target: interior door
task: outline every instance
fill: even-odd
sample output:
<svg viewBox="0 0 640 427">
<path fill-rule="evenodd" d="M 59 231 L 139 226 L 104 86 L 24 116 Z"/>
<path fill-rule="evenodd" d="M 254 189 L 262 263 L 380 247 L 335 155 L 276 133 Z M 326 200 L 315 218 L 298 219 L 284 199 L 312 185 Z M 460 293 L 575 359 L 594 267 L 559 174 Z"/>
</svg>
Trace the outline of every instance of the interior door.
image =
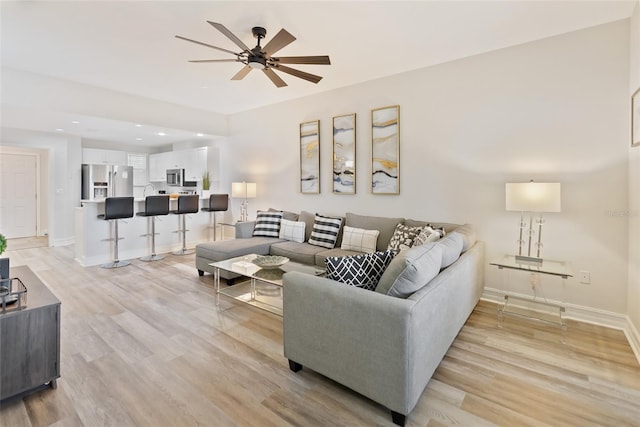
<svg viewBox="0 0 640 427">
<path fill-rule="evenodd" d="M 37 217 L 36 194 L 36 157 L 32 155 L 10 154 L 0 154 L 0 231 L 8 238 L 31 237 L 36 235 Z"/>
</svg>

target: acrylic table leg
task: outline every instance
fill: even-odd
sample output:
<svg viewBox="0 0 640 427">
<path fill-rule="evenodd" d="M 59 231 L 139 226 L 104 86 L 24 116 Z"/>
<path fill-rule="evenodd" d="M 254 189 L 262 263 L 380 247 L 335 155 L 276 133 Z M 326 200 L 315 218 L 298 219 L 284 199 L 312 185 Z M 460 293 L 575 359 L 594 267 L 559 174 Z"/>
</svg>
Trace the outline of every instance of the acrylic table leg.
<svg viewBox="0 0 640 427">
<path fill-rule="evenodd" d="M 220 272 L 219 268 L 215 268 L 214 273 L 214 286 L 216 293 L 216 305 L 219 305 L 220 279 Z"/>
</svg>

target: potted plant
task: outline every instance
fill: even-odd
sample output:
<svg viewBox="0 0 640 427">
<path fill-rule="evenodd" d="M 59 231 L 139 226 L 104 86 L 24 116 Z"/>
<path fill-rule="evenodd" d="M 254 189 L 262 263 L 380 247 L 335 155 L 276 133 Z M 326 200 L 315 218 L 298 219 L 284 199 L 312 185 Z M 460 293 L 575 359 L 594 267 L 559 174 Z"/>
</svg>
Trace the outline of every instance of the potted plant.
<svg viewBox="0 0 640 427">
<path fill-rule="evenodd" d="M 9 267 L 10 269 L 9 261 L 9 257 L 5 258 L 0 258 L 0 279 L 5 279 L 9 278 Z M 7 245 L 7 241 L 4 235 L 0 233 L 0 256 L 6 249 Z"/>
<path fill-rule="evenodd" d="M 202 177 L 202 197 L 208 198 L 210 195 L 210 183 L 211 185 L 209 171 L 204 171 Z"/>
</svg>

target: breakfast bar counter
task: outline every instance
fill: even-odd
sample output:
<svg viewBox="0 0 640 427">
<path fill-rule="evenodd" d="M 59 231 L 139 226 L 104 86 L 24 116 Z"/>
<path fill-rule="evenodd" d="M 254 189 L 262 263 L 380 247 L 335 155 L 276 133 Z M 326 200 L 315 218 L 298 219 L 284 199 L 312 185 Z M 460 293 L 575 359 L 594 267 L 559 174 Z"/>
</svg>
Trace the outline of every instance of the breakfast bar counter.
<svg viewBox="0 0 640 427">
<path fill-rule="evenodd" d="M 91 266 L 106 263 L 112 260 L 114 242 L 109 240 L 113 235 L 112 229 L 114 221 L 106 221 L 98 218 L 99 214 L 104 214 L 104 199 L 100 200 L 81 200 L 82 206 L 75 208 L 75 244 L 76 260 L 84 266 Z M 134 203 L 134 217 L 119 221 L 119 258 L 123 260 L 139 258 L 149 254 L 151 246 L 151 236 L 146 234 L 151 233 L 151 218 L 136 216 L 136 212 L 144 212 L 145 204 L 145 198 L 135 198 Z M 181 249 L 181 234 L 177 232 L 179 228 L 179 215 L 156 216 L 156 252 L 161 254 Z M 209 212 L 201 211 L 187 216 L 187 247 L 193 247 L 197 244 L 209 241 L 213 231 L 209 228 L 210 217 Z M 177 199 L 170 199 L 170 210 L 177 210 Z M 208 206 L 209 198 L 200 198 L 200 208 Z"/>
</svg>

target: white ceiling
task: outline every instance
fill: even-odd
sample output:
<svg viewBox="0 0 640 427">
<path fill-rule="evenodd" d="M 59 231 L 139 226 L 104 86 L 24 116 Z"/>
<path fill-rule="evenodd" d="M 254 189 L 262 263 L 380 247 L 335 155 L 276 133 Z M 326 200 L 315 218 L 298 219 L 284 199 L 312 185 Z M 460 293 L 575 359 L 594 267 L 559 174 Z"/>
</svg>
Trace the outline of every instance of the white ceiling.
<svg viewBox="0 0 640 427">
<path fill-rule="evenodd" d="M 33 73 L 220 114 L 230 114 L 506 47 L 629 17 L 638 1 L 536 1 L 383 1 L 357 2 L 297 1 L 293 2 L 267 1 L 248 2 L 240 1 L 81 1 L 1 2 L 0 7 L 2 68 Z M 289 85 L 278 89 L 260 72 L 252 71 L 243 81 L 230 81 L 231 77 L 243 66 L 238 63 L 187 63 L 189 59 L 224 59 L 232 55 L 173 38 L 180 35 L 234 51 L 240 50 L 221 33 L 208 24 L 207 20 L 222 23 L 250 47 L 255 46 L 250 27 L 263 25 L 267 30 L 266 42 L 283 27 L 298 39 L 277 53 L 282 56 L 330 55 L 332 66 L 298 65 L 293 67 L 325 77 L 317 85 L 285 74 L 279 74 Z M 92 124 L 76 131 L 69 123 L 73 116 L 39 105 L 36 98 L 31 106 L 38 114 L 29 113 L 23 106 L 17 108 L 2 96 L 2 126 L 52 131 L 58 127 L 87 138 L 137 143 L 130 122 L 83 115 L 82 121 Z M 176 138 L 192 137 L 196 129 L 179 129 Z"/>
</svg>

